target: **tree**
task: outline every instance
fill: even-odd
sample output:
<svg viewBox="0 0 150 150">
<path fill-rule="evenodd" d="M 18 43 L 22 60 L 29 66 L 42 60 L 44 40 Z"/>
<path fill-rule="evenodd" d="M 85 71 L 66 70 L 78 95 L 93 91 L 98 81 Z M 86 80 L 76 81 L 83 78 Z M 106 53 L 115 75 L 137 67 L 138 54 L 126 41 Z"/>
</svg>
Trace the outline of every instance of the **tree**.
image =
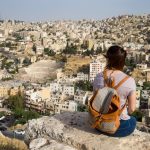
<svg viewBox="0 0 150 150">
<path fill-rule="evenodd" d="M 144 82 L 143 85 L 143 89 L 149 89 L 150 91 L 150 81 L 146 82 Z"/>
<path fill-rule="evenodd" d="M 20 94 L 18 92 L 18 94 L 14 96 L 10 96 L 6 101 L 5 105 L 7 105 L 7 107 L 13 110 L 15 110 L 19 108 L 22 109 L 24 109 L 24 97 Z"/>
<path fill-rule="evenodd" d="M 81 46 L 82 49 L 87 49 L 88 48 L 87 44 L 83 43 Z"/>
<path fill-rule="evenodd" d="M 87 49 L 86 51 L 82 53 L 82 55 L 87 56 L 93 55 L 93 52 L 92 51 Z"/>
<path fill-rule="evenodd" d="M 16 67 L 16 72 L 18 73 L 19 72 L 18 65 Z"/>
<path fill-rule="evenodd" d="M 23 61 L 23 64 L 26 65 L 26 66 L 31 64 L 31 60 L 30 59 L 26 57 Z"/>
<path fill-rule="evenodd" d="M 127 58 L 126 57 L 125 64 L 126 66 L 130 66 L 130 60 Z"/>
<path fill-rule="evenodd" d="M 5 47 L 11 48 L 12 45 L 11 42 L 6 42 L 5 45 Z"/>
<path fill-rule="evenodd" d="M 87 112 L 88 111 L 87 106 L 86 106 L 82 104 L 78 104 L 77 109 L 77 111 L 82 112 Z"/>
<path fill-rule="evenodd" d="M 36 45 L 34 44 L 32 48 L 32 49 L 36 54 L 37 50 Z"/>
<path fill-rule="evenodd" d="M 0 112 L 0 117 L 7 115 L 6 114 L 6 112 L 2 112 L 4 111 Z"/>
<path fill-rule="evenodd" d="M 52 50 L 51 50 L 48 48 L 44 48 L 44 53 L 49 56 L 55 56 L 56 53 Z"/>
<path fill-rule="evenodd" d="M 5 105 L 13 111 L 14 116 L 16 120 L 15 124 L 25 124 L 28 120 L 40 117 L 39 113 L 38 113 L 34 111 L 26 111 L 25 109 L 24 100 L 24 96 L 19 92 L 18 94 L 14 96 L 10 96 L 5 102 Z"/>
<path fill-rule="evenodd" d="M 85 91 L 93 91 L 93 89 L 92 85 L 90 81 L 81 81 L 83 80 L 76 82 L 75 84 L 75 88 L 78 88 Z"/>
<path fill-rule="evenodd" d="M 26 111 L 22 109 L 18 108 L 15 110 L 14 111 L 15 120 L 16 119 L 18 120 L 14 123 L 17 124 L 24 124 L 29 120 L 39 118 L 40 116 L 37 112 L 33 111 Z"/>
<path fill-rule="evenodd" d="M 22 36 L 21 36 L 17 33 L 16 32 L 13 36 L 16 38 L 16 42 L 17 42 L 24 39 L 23 38 Z"/>
<path fill-rule="evenodd" d="M 74 44 L 69 45 L 68 42 L 67 43 L 66 47 L 63 51 L 64 54 L 76 54 L 77 52 L 77 46 L 73 45 Z"/>
<path fill-rule="evenodd" d="M 87 65 L 83 65 L 82 67 L 79 67 L 78 72 L 82 72 L 86 74 L 89 74 L 90 67 L 88 63 Z"/>
<path fill-rule="evenodd" d="M 97 55 L 102 53 L 102 48 L 100 46 L 98 49 L 97 47 L 96 54 Z"/>
<path fill-rule="evenodd" d="M 67 62 L 67 57 L 65 56 L 63 56 L 60 61 L 65 62 Z"/>
<path fill-rule="evenodd" d="M 1 69 L 4 69 L 6 64 L 7 58 L 4 58 L 2 61 Z"/>
</svg>

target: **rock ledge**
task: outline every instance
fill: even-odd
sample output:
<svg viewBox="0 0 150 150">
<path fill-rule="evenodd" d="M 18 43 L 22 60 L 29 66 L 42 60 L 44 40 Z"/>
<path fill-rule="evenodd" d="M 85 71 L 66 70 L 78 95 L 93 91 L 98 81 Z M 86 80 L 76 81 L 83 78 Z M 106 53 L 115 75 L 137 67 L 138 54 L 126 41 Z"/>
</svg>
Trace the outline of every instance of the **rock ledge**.
<svg viewBox="0 0 150 150">
<path fill-rule="evenodd" d="M 26 134 L 25 138 L 28 143 L 31 150 L 101 150 L 108 150 L 112 148 L 112 146 L 115 146 L 115 150 L 130 150 L 128 149 L 135 150 L 148 150 L 150 149 L 149 144 L 150 146 L 150 134 L 144 133 L 137 130 L 131 135 L 127 137 L 121 138 L 108 137 L 99 133 L 95 130 L 91 128 L 88 120 L 89 116 L 88 113 L 84 112 L 77 112 L 73 113 L 69 112 L 67 112 L 62 114 L 51 116 L 53 117 L 44 117 L 37 119 L 36 119 L 29 121 L 26 130 Z"/>
</svg>

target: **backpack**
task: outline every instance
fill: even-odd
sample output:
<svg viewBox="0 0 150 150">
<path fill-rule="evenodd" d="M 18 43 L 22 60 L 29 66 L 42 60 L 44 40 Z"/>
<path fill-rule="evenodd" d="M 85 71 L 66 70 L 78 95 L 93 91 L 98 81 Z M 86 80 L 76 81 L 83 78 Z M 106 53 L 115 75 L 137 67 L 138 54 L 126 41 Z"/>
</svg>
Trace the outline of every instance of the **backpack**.
<svg viewBox="0 0 150 150">
<path fill-rule="evenodd" d="M 127 102 L 126 102 L 124 106 L 120 109 L 120 98 L 118 94 L 117 95 L 117 90 L 129 77 L 127 76 L 123 79 L 115 86 L 115 79 L 111 80 L 111 83 L 109 79 L 108 81 L 107 75 L 107 71 L 105 69 L 103 73 L 104 79 L 105 87 L 101 89 L 98 89 L 93 95 L 89 102 L 89 111 L 92 121 L 92 127 L 101 131 L 109 134 L 113 134 L 116 132 L 120 125 L 120 116 L 122 112 L 125 107 Z"/>
</svg>

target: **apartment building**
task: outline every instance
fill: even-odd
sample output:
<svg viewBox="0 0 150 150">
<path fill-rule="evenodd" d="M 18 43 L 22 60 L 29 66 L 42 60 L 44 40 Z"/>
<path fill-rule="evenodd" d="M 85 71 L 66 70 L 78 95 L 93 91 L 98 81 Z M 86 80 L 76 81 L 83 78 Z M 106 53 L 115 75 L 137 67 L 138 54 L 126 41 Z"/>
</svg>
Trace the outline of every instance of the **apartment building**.
<svg viewBox="0 0 150 150">
<path fill-rule="evenodd" d="M 25 94 L 25 104 L 27 108 L 35 110 L 39 112 L 43 112 L 43 114 L 46 110 L 46 105 L 49 100 L 50 102 L 50 91 L 49 87 L 41 87 L 43 88 L 37 91 L 34 91 L 34 89 L 26 91 Z"/>
<path fill-rule="evenodd" d="M 24 88 L 21 82 L 17 81 L 4 81 L 6 82 L 1 82 L 0 85 L 0 97 L 7 97 L 11 95 L 13 95 L 13 96 L 18 94 L 19 92 L 23 93 L 24 92 Z"/>
<path fill-rule="evenodd" d="M 77 106 L 78 106 L 77 102 L 76 102 L 72 100 L 67 100 L 69 101 L 65 101 L 61 103 L 56 104 L 55 107 L 55 113 L 59 113 L 67 111 L 72 111 L 70 112 L 74 111 L 77 111 Z"/>
<path fill-rule="evenodd" d="M 81 72 L 77 73 L 77 80 L 79 80 L 88 81 L 89 79 L 89 75 L 87 74 L 82 73 L 84 72 Z"/>
<path fill-rule="evenodd" d="M 74 95 L 75 90 L 74 92 L 74 86 L 72 85 L 64 85 L 63 88 L 63 93 L 67 95 Z"/>
<path fill-rule="evenodd" d="M 57 82 L 52 82 L 54 83 L 50 83 L 50 92 L 61 92 L 65 94 L 72 95 L 74 95 L 74 86 L 71 84 L 64 83 L 64 84 Z"/>
<path fill-rule="evenodd" d="M 50 91 L 53 92 L 59 92 L 57 91 L 62 92 L 63 90 L 63 88 L 61 84 L 57 82 L 53 82 L 51 83 L 50 84 Z"/>
<path fill-rule="evenodd" d="M 99 73 L 104 70 L 104 69 L 106 65 L 106 63 L 102 61 L 94 60 L 94 61 L 90 63 L 90 80 L 91 82 L 95 80 L 94 79 L 98 73 Z"/>
<path fill-rule="evenodd" d="M 147 64 L 137 64 L 136 68 L 141 69 L 139 70 L 143 70 L 147 69 Z"/>
<path fill-rule="evenodd" d="M 88 92 L 83 91 L 81 90 L 77 90 L 74 96 L 74 101 L 78 102 L 77 103 L 85 105 L 87 100 L 88 100 Z"/>
</svg>

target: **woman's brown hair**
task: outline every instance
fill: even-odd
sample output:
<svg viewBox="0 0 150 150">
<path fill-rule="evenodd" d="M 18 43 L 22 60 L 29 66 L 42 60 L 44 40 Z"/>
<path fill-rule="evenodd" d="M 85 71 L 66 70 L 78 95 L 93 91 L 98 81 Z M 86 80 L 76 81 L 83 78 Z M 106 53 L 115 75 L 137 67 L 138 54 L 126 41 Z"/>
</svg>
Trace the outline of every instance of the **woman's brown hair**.
<svg viewBox="0 0 150 150">
<path fill-rule="evenodd" d="M 107 65 L 106 68 L 108 69 L 112 69 L 123 70 L 123 68 L 125 64 L 125 59 L 127 54 L 125 50 L 121 47 L 116 45 L 117 46 L 111 46 L 108 50 L 106 54 L 107 61 Z"/>
</svg>

